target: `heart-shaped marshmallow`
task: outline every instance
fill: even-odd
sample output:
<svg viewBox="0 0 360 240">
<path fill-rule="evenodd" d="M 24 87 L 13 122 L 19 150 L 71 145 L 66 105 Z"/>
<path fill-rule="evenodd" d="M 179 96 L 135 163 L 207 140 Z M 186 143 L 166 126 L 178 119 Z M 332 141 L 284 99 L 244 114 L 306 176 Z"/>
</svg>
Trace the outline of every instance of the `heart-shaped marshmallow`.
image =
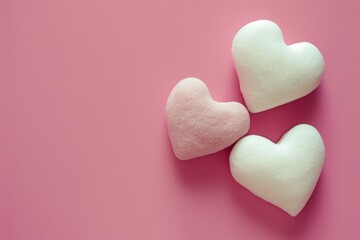
<svg viewBox="0 0 360 240">
<path fill-rule="evenodd" d="M 201 80 L 194 78 L 188 78 L 179 82 L 172 90 L 167 100 L 166 110 L 167 114 L 168 130 L 173 149 L 175 154 L 179 159 L 184 160 L 201 156 L 217 152 L 229 146 L 234 143 L 248 131 L 250 122 L 248 110 L 241 104 L 237 102 L 229 102 L 223 103 L 217 102 L 212 99 L 207 87 Z"/>
<path fill-rule="evenodd" d="M 236 181 L 259 197 L 277 206 L 287 212 L 292 216 L 296 216 L 303 208 L 311 195 L 317 182 L 323 166 L 325 154 L 325 149 L 323 141 L 319 133 L 313 126 L 302 124 L 294 127 L 285 134 L 280 141 L 276 144 L 261 136 L 251 135 L 243 138 L 236 143 L 230 155 L 230 166 L 231 172 Z"/>
<path fill-rule="evenodd" d="M 264 111 L 292 101 L 302 97 L 313 91 L 320 83 L 324 70 L 325 65 L 324 60 L 319 50 L 312 44 L 304 42 L 293 44 L 289 46 L 285 44 L 280 28 L 273 22 L 266 20 L 259 20 L 250 23 L 241 28 L 234 38 L 232 46 L 232 53 L 236 70 L 238 74 L 240 82 L 240 87 L 249 111 L 254 113 Z"/>
</svg>

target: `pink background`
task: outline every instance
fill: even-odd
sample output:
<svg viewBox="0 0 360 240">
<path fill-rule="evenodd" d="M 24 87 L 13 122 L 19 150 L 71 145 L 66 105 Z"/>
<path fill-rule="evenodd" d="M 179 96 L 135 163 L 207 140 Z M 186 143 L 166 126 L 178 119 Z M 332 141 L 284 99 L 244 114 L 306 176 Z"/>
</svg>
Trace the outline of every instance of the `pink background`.
<svg viewBox="0 0 360 240">
<path fill-rule="evenodd" d="M 359 103 L 360 5 L 358 0 L 287 1 L 247 0 L 196 1 L 66 0 L 0 0 L 0 240 L 132 239 L 359 239 L 360 181 L 359 167 L 360 107 Z M 308 41 L 317 45 L 324 55 L 326 63 L 326 74 L 320 87 L 310 95 L 293 103 L 262 113 L 251 115 L 251 133 L 262 135 L 276 142 L 285 131 L 299 123 L 308 123 L 317 127 L 322 134 L 327 148 L 326 163 L 316 190 L 303 211 L 295 218 L 256 197 L 235 182 L 230 175 L 228 157 L 230 149 L 191 161 L 179 161 L 174 157 L 167 134 L 164 108 L 167 96 L 174 85 L 181 79 L 190 76 L 197 76 L 206 82 L 214 98 L 219 101 L 243 101 L 230 53 L 232 38 L 239 28 L 251 20 L 268 19 L 278 22 L 284 33 L 286 42 Z"/>
</svg>

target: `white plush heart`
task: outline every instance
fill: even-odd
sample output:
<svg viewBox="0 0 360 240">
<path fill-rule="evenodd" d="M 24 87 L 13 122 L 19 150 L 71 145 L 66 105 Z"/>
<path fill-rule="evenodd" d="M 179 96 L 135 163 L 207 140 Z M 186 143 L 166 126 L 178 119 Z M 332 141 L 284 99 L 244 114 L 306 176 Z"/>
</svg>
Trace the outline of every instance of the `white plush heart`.
<svg viewBox="0 0 360 240">
<path fill-rule="evenodd" d="M 323 141 L 319 133 L 313 126 L 302 124 L 294 127 L 285 134 L 280 141 L 276 144 L 261 136 L 251 135 L 239 140 L 233 148 L 230 157 L 230 164 L 231 172 L 236 181 L 259 197 L 277 206 L 287 212 L 292 216 L 296 216 L 303 208 L 311 195 L 315 187 L 323 166 L 325 154 L 325 149 Z"/>
<path fill-rule="evenodd" d="M 240 82 L 240 87 L 249 111 L 254 113 L 264 111 L 292 101 L 302 97 L 313 91 L 320 83 L 324 70 L 325 65 L 324 60 L 319 50 L 312 44 L 305 42 L 297 43 L 289 46 L 285 44 L 280 28 L 273 22 L 266 20 L 259 20 L 250 23 L 241 28 L 234 38 L 232 46 L 232 53 L 238 75 Z"/>
</svg>

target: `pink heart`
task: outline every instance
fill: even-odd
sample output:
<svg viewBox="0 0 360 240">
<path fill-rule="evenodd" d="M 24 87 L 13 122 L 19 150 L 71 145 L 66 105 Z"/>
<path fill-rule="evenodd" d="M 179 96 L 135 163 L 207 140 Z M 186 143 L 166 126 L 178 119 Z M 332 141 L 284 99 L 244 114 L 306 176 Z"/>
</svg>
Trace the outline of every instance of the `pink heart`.
<svg viewBox="0 0 360 240">
<path fill-rule="evenodd" d="M 168 98 L 166 107 L 168 126 L 168 131 L 175 155 L 178 159 L 185 160 L 217 152 L 233 144 L 249 130 L 250 121 L 248 111 L 241 103 L 235 102 L 217 102 L 213 100 L 205 83 L 196 78 L 186 78 L 178 83 L 171 92 Z"/>
</svg>

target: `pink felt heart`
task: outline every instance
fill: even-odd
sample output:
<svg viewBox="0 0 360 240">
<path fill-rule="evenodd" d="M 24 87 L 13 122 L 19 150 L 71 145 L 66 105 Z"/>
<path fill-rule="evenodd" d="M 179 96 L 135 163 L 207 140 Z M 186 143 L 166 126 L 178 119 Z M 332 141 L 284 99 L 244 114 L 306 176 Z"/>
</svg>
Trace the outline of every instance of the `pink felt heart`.
<svg viewBox="0 0 360 240">
<path fill-rule="evenodd" d="M 166 107 L 168 126 L 168 131 L 175 155 L 179 159 L 184 160 L 193 158 L 217 152 L 231 145 L 244 135 L 248 131 L 250 123 L 248 110 L 240 103 L 236 102 L 217 102 L 213 100 L 205 83 L 198 79 L 194 78 L 188 78 L 179 82 L 172 90 L 168 98 Z"/>
</svg>

